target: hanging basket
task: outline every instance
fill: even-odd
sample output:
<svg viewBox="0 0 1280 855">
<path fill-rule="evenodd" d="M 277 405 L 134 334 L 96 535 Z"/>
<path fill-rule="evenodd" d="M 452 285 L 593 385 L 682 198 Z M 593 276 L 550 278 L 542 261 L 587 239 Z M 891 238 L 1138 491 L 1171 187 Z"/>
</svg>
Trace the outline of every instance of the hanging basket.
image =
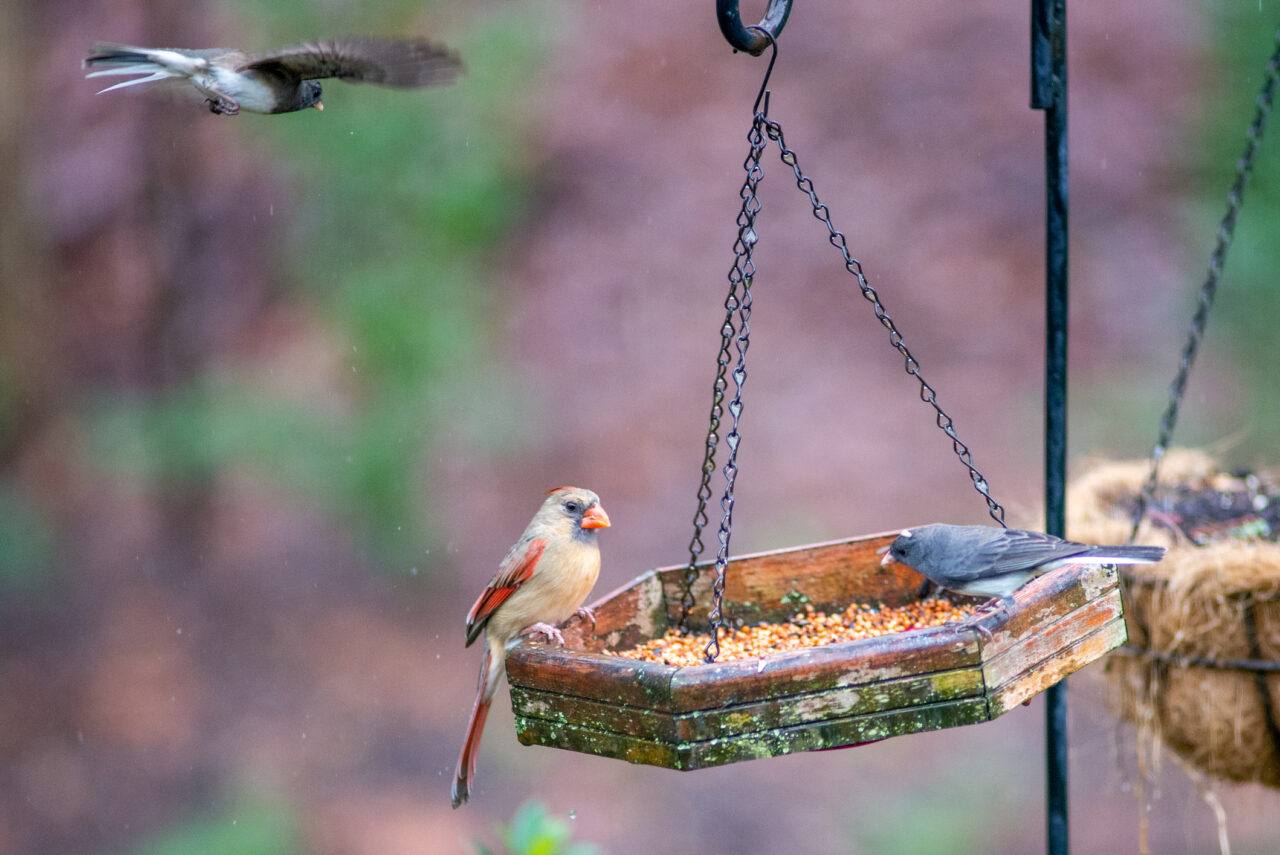
<svg viewBox="0 0 1280 855">
<path fill-rule="evenodd" d="M 595 604 L 596 626 L 577 618 L 565 626 L 563 647 L 524 639 L 509 651 L 507 667 L 518 738 L 525 745 L 544 745 L 684 771 L 788 753 L 844 747 L 911 733 L 990 721 L 1125 642 L 1121 601 L 1114 568 L 1073 565 L 1043 576 L 1017 591 L 1008 613 L 977 613 L 965 622 L 779 654 L 754 660 L 681 667 L 604 655 L 660 636 L 678 620 L 684 565 L 647 572 Z M 819 609 L 840 610 L 855 601 L 897 606 L 915 599 L 923 578 L 906 567 L 881 568 L 877 553 L 897 536 L 892 532 L 735 558 L 726 573 L 725 610 L 744 623 L 788 620 L 801 597 Z M 703 564 L 693 592 L 705 604 L 715 567 Z M 689 615 L 694 623 L 707 620 L 705 606 Z"/>
<path fill-rule="evenodd" d="M 1193 766 L 1219 779 L 1280 785 L 1280 547 L 1274 540 L 1280 529 L 1268 520 L 1280 516 L 1280 509 L 1240 477 L 1223 474 L 1209 455 L 1186 450 L 1170 452 L 1163 463 L 1161 485 L 1153 504 L 1154 518 L 1142 527 L 1137 541 L 1169 547 L 1161 563 L 1134 568 L 1123 580 L 1130 642 L 1107 661 L 1107 676 L 1122 718 L 1136 725 L 1143 736 L 1160 740 Z M 1090 542 L 1122 542 L 1127 538 L 1136 497 L 1147 472 L 1147 461 L 1101 464 L 1076 481 L 1068 496 L 1069 534 L 1074 539 Z M 1213 519 L 1192 520 L 1164 510 L 1201 494 L 1213 497 Z"/>
</svg>

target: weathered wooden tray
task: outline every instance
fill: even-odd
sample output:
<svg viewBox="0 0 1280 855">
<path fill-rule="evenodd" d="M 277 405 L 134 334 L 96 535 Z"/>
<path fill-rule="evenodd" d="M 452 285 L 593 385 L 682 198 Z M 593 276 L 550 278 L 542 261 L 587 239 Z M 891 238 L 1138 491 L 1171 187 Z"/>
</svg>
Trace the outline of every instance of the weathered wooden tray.
<svg viewBox="0 0 1280 855">
<path fill-rule="evenodd" d="M 1072 565 L 1043 576 L 1016 592 L 1010 613 L 975 615 L 968 622 L 780 654 L 762 659 L 691 667 L 676 667 L 602 655 L 599 651 L 624 649 L 662 634 L 678 614 L 682 566 L 649 571 L 596 603 L 597 627 L 577 618 L 564 628 L 564 647 L 526 640 L 511 649 L 507 665 L 518 740 L 685 771 L 800 751 L 838 748 L 910 733 L 989 721 L 1125 642 L 1126 632 L 1114 568 Z M 897 535 L 893 532 L 742 557 L 733 561 L 727 572 L 726 614 L 741 621 L 784 620 L 795 611 L 794 594 L 802 594 L 820 610 L 843 609 L 855 600 L 897 605 L 914 599 L 923 578 L 901 565 L 882 569 L 877 552 Z M 708 603 L 713 567 L 706 565 L 695 588 L 699 604 Z M 690 617 L 696 624 L 706 622 L 705 604 Z"/>
</svg>

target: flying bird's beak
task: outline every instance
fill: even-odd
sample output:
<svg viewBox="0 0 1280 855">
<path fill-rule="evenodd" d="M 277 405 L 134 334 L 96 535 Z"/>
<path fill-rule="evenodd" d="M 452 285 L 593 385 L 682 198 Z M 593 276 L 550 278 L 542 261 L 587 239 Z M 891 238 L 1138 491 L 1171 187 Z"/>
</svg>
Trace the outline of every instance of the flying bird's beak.
<svg viewBox="0 0 1280 855">
<path fill-rule="evenodd" d="M 599 504 L 594 504 L 584 514 L 580 526 L 583 529 L 597 529 L 610 527 L 611 523 L 607 514 Z"/>
<path fill-rule="evenodd" d="M 324 106 L 322 101 L 317 101 L 313 104 L 313 108 L 319 111 L 324 111 Z"/>
</svg>

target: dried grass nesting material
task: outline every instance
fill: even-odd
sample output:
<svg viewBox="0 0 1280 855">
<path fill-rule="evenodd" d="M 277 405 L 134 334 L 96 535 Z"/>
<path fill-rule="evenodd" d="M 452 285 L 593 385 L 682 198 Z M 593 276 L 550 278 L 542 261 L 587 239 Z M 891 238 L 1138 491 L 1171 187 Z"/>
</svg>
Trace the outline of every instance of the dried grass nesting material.
<svg viewBox="0 0 1280 855">
<path fill-rule="evenodd" d="M 1280 544 L 1263 539 L 1228 539 L 1197 546 L 1175 529 L 1146 522 L 1136 542 L 1166 546 L 1170 550 L 1159 564 L 1134 567 L 1124 586 L 1130 655 L 1114 654 L 1107 660 L 1107 676 L 1122 717 L 1138 726 L 1140 737 L 1153 750 L 1158 739 L 1199 770 L 1218 778 L 1280 787 L 1280 675 L 1161 661 L 1142 652 L 1200 660 L 1261 659 L 1280 663 Z M 1101 543 L 1123 543 L 1129 535 L 1131 508 L 1147 472 L 1146 461 L 1099 464 L 1073 483 L 1068 494 L 1068 534 L 1072 539 Z M 1231 490 L 1234 476 L 1222 474 L 1211 457 L 1198 451 L 1172 451 L 1161 468 L 1161 487 Z M 1257 648 L 1249 634 L 1250 608 Z"/>
<path fill-rule="evenodd" d="M 770 655 L 840 642 L 852 641 L 962 621 L 974 613 L 981 604 L 957 603 L 941 595 L 895 607 L 855 603 L 842 612 L 825 613 L 808 604 L 788 622 L 760 624 L 721 630 L 719 663 L 759 659 Z M 698 666 L 704 664 L 704 651 L 710 639 L 709 633 L 681 634 L 678 628 L 673 627 L 660 637 L 620 652 L 604 651 L 608 655 L 678 666 Z"/>
</svg>

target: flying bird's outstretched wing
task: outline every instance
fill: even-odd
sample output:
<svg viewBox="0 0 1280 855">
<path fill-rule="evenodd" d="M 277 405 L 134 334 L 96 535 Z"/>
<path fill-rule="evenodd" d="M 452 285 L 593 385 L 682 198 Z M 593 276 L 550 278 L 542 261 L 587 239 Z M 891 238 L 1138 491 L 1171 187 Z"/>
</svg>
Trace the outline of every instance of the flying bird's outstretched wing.
<svg viewBox="0 0 1280 855">
<path fill-rule="evenodd" d="M 336 78 L 352 82 L 364 82 L 396 87 L 413 87 L 450 83 L 456 78 L 462 66 L 459 58 L 450 50 L 422 39 L 397 40 L 369 38 L 345 38 L 308 43 L 250 57 L 236 70 L 243 71 L 254 70 L 269 74 L 298 79 Z"/>
</svg>

